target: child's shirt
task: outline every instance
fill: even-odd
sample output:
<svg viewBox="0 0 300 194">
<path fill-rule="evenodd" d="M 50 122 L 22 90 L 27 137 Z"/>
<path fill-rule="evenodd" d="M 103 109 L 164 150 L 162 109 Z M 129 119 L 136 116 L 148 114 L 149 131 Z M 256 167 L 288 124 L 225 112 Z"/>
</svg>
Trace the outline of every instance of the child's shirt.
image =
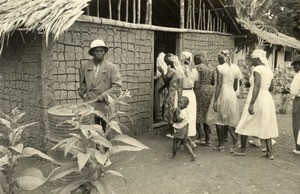
<svg viewBox="0 0 300 194">
<path fill-rule="evenodd" d="M 188 117 L 188 112 L 187 108 L 185 108 L 181 110 L 179 115 L 181 119 L 183 119 L 182 121 L 178 123 L 178 122 L 173 124 L 172 126 L 176 129 L 181 129 L 185 127 L 188 123 L 189 115 Z"/>
</svg>

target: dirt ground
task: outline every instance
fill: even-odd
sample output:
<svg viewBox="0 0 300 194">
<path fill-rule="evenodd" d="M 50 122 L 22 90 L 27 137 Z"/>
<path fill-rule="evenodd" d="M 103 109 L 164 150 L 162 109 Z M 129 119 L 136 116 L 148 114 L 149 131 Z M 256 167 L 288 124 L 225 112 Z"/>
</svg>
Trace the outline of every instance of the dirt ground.
<svg viewBox="0 0 300 194">
<path fill-rule="evenodd" d="M 180 194 L 184 193 L 195 194 L 226 193 L 230 194 L 237 193 L 248 194 L 252 193 L 271 194 L 275 193 L 282 194 L 300 194 L 300 156 L 293 154 L 294 143 L 291 126 L 291 113 L 284 115 L 277 114 L 279 129 L 279 137 L 276 139 L 277 143 L 274 147 L 274 152 L 275 160 L 272 161 L 261 157 L 264 153 L 260 151 L 264 146 L 262 141 L 262 148 L 247 146 L 247 156 L 234 156 L 230 154 L 229 149 L 232 145 L 231 141 L 226 144 L 226 152 L 221 153 L 214 150 L 210 147 L 198 145 L 195 150 L 197 157 L 195 162 L 190 162 L 190 157 L 186 150 L 182 151 L 178 151 L 176 158 L 172 160 L 167 157 L 171 154 L 172 143 L 172 139 L 165 137 L 165 132 L 161 129 L 157 129 L 135 137 L 151 149 L 133 153 L 125 153 L 115 157 L 118 158 L 126 158 L 130 157 L 134 154 L 136 156 L 133 161 L 120 167 L 116 170 L 120 171 L 127 179 L 127 187 L 121 179 L 112 177 L 110 180 L 117 194 Z M 213 146 L 217 144 L 214 131 L 211 138 Z M 48 187 L 35 193 L 48 193 Z"/>
</svg>

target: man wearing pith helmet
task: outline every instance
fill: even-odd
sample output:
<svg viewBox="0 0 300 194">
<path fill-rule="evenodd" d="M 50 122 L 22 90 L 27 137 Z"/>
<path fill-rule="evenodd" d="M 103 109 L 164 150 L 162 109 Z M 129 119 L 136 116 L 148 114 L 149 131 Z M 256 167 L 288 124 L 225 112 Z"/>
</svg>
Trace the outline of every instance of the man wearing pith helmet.
<svg viewBox="0 0 300 194">
<path fill-rule="evenodd" d="M 105 59 L 105 56 L 109 49 L 106 45 L 103 40 L 98 39 L 91 42 L 89 51 L 88 52 L 93 58 L 86 63 L 80 66 L 80 87 L 78 91 L 79 96 L 85 100 L 83 101 L 91 101 L 96 99 L 96 101 L 91 104 L 95 109 L 104 113 L 105 114 L 107 113 L 108 103 L 108 95 L 112 97 L 116 96 L 119 92 L 122 86 L 122 81 L 120 73 L 118 67 L 111 62 Z M 96 116 L 95 121 L 96 124 L 101 124 L 105 131 L 106 124 L 101 118 Z"/>
</svg>

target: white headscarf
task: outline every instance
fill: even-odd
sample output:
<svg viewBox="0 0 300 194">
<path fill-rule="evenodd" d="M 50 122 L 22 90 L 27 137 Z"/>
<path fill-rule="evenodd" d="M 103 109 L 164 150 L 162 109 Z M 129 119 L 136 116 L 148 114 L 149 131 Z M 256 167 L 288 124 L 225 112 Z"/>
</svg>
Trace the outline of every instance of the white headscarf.
<svg viewBox="0 0 300 194">
<path fill-rule="evenodd" d="M 271 68 L 269 64 L 268 59 L 266 57 L 266 52 L 262 50 L 254 50 L 252 54 L 252 58 L 259 58 L 262 63 L 267 67 Z"/>
</svg>

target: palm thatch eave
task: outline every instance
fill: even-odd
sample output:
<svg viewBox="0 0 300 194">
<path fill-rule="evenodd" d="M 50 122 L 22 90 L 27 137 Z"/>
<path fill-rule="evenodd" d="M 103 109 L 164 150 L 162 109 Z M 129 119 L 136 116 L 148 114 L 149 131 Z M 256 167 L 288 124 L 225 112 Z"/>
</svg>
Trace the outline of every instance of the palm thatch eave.
<svg viewBox="0 0 300 194">
<path fill-rule="evenodd" d="M 48 44 L 49 35 L 53 33 L 54 39 L 58 39 L 61 34 L 70 28 L 73 24 L 83 12 L 82 10 L 88 5 L 89 0 L 46 0 L 48 1 L 40 0 L 5 0 L 0 3 L 0 54 L 2 53 L 3 47 L 5 43 L 14 32 L 15 30 L 22 29 L 28 31 L 35 31 L 42 32 L 45 36 L 46 40 L 46 44 Z"/>
</svg>

